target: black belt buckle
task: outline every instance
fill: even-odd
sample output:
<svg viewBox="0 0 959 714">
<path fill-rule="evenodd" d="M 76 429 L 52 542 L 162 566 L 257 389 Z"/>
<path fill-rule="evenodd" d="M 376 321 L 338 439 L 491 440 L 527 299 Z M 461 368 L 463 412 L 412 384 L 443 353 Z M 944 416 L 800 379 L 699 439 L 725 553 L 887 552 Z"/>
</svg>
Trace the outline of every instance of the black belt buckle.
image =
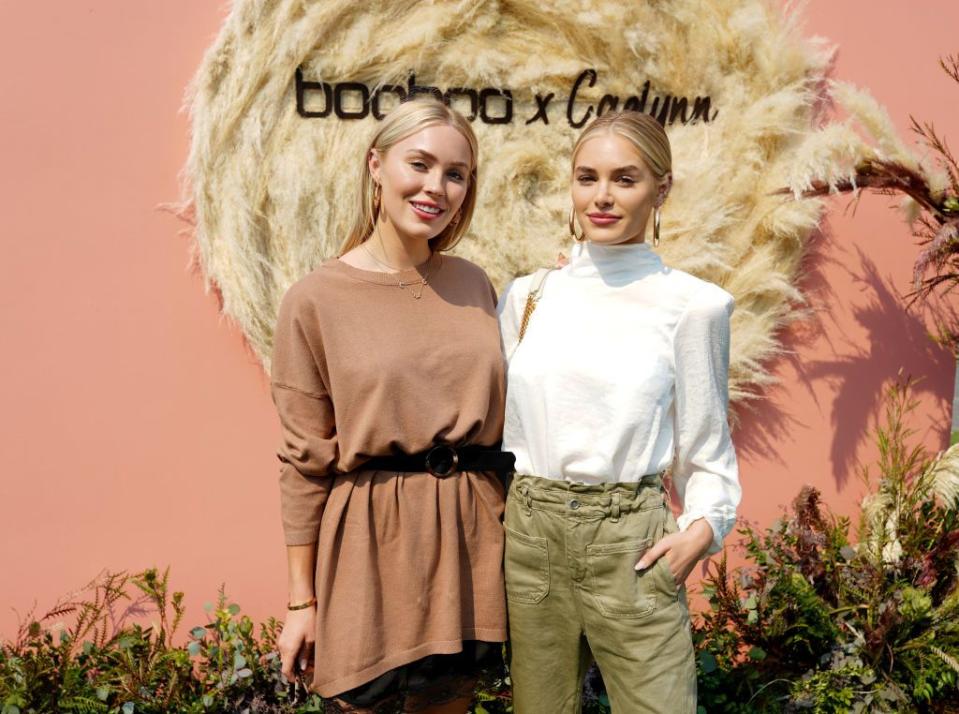
<svg viewBox="0 0 959 714">
<path fill-rule="evenodd" d="M 435 477 L 444 478 L 454 473 L 457 469 L 459 462 L 459 455 L 454 447 L 447 445 L 440 445 L 432 448 L 427 454 L 425 458 L 425 465 L 426 471 Z"/>
</svg>

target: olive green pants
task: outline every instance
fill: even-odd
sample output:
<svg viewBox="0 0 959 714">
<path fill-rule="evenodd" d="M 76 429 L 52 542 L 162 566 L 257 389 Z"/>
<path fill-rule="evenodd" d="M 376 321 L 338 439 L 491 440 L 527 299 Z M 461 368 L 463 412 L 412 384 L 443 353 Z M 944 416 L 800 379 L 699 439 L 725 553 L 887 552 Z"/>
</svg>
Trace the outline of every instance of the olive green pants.
<svg viewBox="0 0 959 714">
<path fill-rule="evenodd" d="M 584 676 L 594 657 L 605 682 L 613 714 L 694 714 L 696 710 L 696 672 L 685 589 L 677 587 L 665 558 L 641 573 L 633 568 L 643 552 L 665 534 L 678 529 L 667 505 L 660 475 L 645 476 L 639 483 L 583 485 L 521 475 L 513 479 L 507 498 L 505 571 L 511 645 L 511 671 L 515 714 L 560 714 L 580 712 Z"/>
</svg>

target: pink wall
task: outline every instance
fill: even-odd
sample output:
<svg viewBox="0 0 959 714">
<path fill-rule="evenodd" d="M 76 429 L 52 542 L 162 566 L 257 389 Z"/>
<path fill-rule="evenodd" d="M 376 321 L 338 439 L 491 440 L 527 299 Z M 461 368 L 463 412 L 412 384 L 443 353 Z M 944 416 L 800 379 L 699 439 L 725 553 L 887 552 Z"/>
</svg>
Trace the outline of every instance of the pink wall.
<svg viewBox="0 0 959 714">
<path fill-rule="evenodd" d="M 10 633 L 17 619 L 10 608 L 44 607 L 102 570 L 171 564 L 174 585 L 187 591 L 188 624 L 204 620 L 200 604 L 213 598 L 220 583 L 256 618 L 281 613 L 285 596 L 285 571 L 275 488 L 277 429 L 265 379 L 237 331 L 218 316 L 215 301 L 187 269 L 188 251 L 177 221 L 157 206 L 178 196 L 177 174 L 187 152 L 187 120 L 177 112 L 187 82 L 227 11 L 216 3 L 103 0 L 97 3 L 0 3 L 0 96 L 4 257 L 0 264 L 0 320 L 4 333 L 0 462 L 0 633 Z M 807 278 L 819 311 L 819 324 L 787 336 L 794 354 L 775 366 L 783 383 L 738 431 L 747 518 L 767 523 L 804 482 L 819 485 L 837 507 L 849 511 L 862 493 L 851 466 L 871 452 L 860 439 L 876 411 L 878 390 L 901 367 L 925 378 L 916 426 L 933 449 L 946 443 L 953 378 L 952 357 L 926 340 L 923 325 L 903 311 L 893 291 L 906 289 L 914 251 L 907 231 L 882 198 L 865 197 L 854 219 L 842 216 L 846 199 L 837 201 Z M 904 133 L 910 112 L 930 120 L 959 144 L 958 89 L 935 67 L 938 55 L 958 50 L 951 30 L 959 24 L 959 4 L 884 3 L 881 15 L 873 2 L 816 0 L 808 7 L 808 30 L 841 44 L 837 75 L 869 88 L 888 108 Z"/>
</svg>

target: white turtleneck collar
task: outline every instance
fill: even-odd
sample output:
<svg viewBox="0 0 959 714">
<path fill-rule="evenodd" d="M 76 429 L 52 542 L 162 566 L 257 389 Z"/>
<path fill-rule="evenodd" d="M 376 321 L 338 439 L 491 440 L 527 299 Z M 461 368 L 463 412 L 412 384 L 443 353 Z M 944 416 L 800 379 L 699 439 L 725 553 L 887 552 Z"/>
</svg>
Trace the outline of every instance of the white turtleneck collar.
<svg viewBox="0 0 959 714">
<path fill-rule="evenodd" d="M 637 243 L 610 245 L 602 245 L 587 241 L 583 243 L 576 243 L 572 250 L 567 272 L 570 277 L 600 277 L 604 282 L 620 284 L 638 279 L 648 274 L 661 271 L 664 267 L 661 259 L 647 243 Z"/>
</svg>

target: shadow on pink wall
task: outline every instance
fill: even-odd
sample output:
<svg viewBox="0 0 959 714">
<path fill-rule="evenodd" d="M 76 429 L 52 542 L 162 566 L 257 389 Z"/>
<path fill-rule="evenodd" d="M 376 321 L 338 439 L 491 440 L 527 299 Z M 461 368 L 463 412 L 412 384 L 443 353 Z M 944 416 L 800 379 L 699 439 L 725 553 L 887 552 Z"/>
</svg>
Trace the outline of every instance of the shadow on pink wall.
<svg viewBox="0 0 959 714">
<path fill-rule="evenodd" d="M 912 393 L 932 412 L 927 418 L 933 433 L 924 435 L 939 443 L 948 443 L 951 419 L 951 401 L 943 394 L 942 385 L 952 380 L 956 362 L 949 349 L 936 343 L 927 327 L 944 318 L 947 308 L 919 305 L 904 309 L 908 299 L 895 286 L 903 276 L 883 276 L 876 263 L 860 245 L 841 246 L 826 221 L 812 238 L 809 253 L 803 265 L 802 288 L 808 299 L 808 315 L 782 332 L 784 353 L 781 359 L 795 370 L 795 380 L 821 409 L 820 389 L 828 385 L 832 398 L 828 400 L 831 431 L 829 453 L 833 481 L 840 492 L 858 472 L 863 444 L 872 437 L 876 416 L 881 413 L 884 390 L 892 381 L 913 379 Z M 778 445 L 799 427 L 815 427 L 798 419 L 780 399 L 766 399 L 738 411 L 737 448 L 745 455 L 758 456 L 787 467 Z M 851 338 L 835 314 L 841 305 L 831 279 L 837 270 L 844 276 L 843 282 L 859 287 L 859 296 L 847 309 L 864 334 Z M 900 272 L 907 275 L 912 267 L 904 263 Z"/>
</svg>

